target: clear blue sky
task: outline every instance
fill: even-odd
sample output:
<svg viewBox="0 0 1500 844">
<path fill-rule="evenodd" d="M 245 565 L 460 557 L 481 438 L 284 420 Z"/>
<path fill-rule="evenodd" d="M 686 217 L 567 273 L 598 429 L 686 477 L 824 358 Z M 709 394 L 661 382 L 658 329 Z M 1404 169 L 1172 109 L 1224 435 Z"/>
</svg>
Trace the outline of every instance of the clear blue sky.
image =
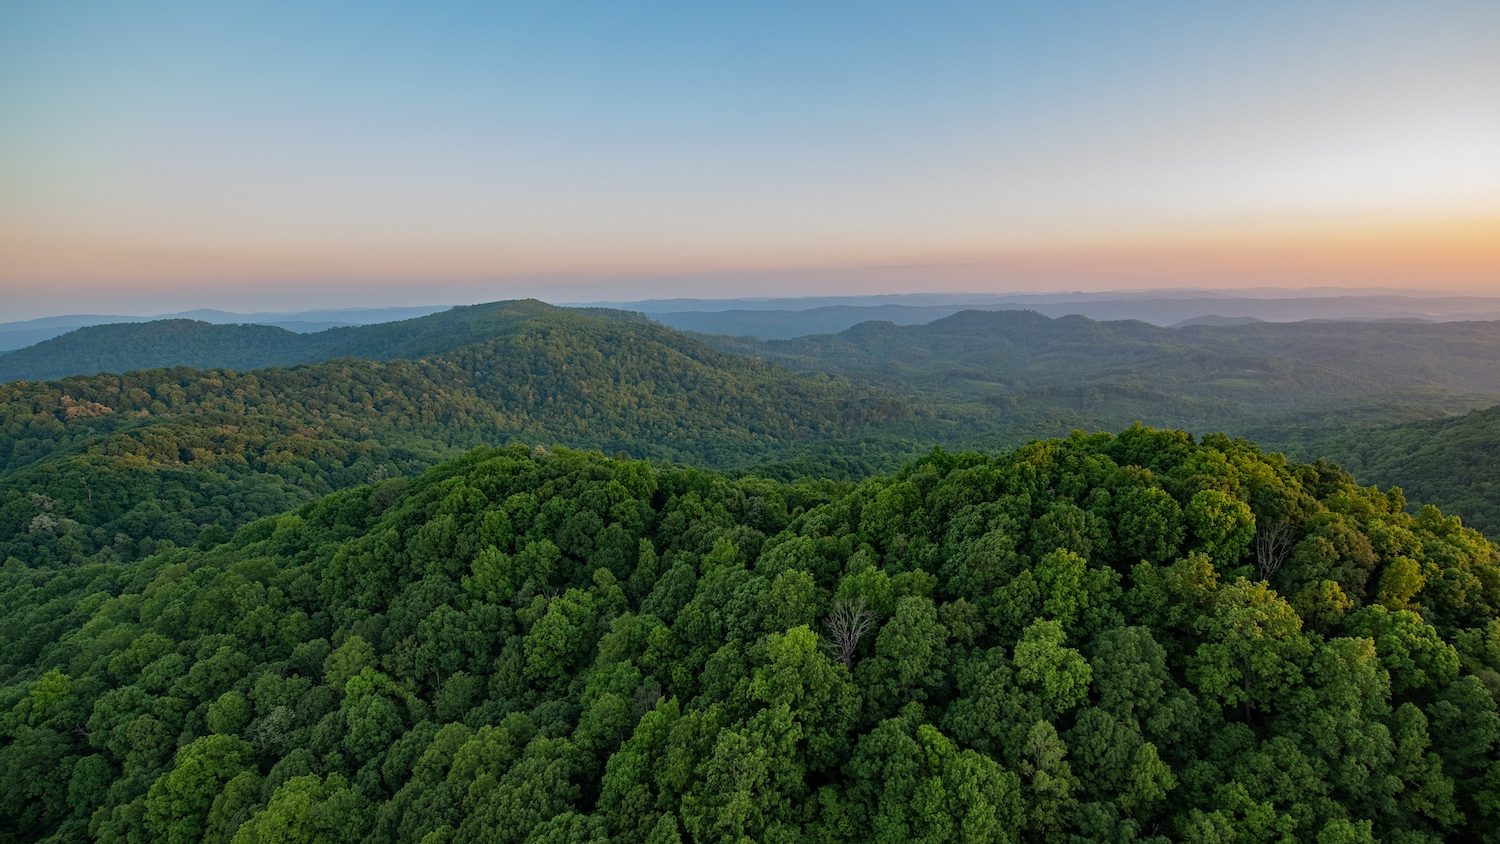
<svg viewBox="0 0 1500 844">
<path fill-rule="evenodd" d="M 95 2 L 12 0 L 0 6 L 0 298 L 0 319 L 66 310 L 471 301 L 525 294 L 557 299 L 855 291 L 1333 284 L 1490 289 L 1500 275 L 1500 2 L 1042 3 L 455 3 Z"/>
</svg>

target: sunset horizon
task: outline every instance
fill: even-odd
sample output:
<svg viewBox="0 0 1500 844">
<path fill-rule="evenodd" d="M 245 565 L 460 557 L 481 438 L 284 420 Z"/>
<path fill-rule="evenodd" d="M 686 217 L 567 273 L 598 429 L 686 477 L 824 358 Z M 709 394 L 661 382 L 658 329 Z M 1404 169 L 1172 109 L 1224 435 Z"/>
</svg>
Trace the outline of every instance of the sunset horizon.
<svg viewBox="0 0 1500 844">
<path fill-rule="evenodd" d="M 771 4 L 719 14 L 683 14 L 669 3 L 550 11 L 468 8 L 449 14 L 362 15 L 359 5 L 283 6 L 274 14 L 160 2 L 130 8 L 99 3 L 9 6 L 0 21 L 0 291 L 10 315 L 64 312 L 80 297 L 106 302 L 153 296 L 209 304 L 253 288 L 268 301 L 402 295 L 413 286 L 444 302 L 519 297 L 634 300 L 695 290 L 704 297 L 801 293 L 1329 286 L 1500 293 L 1500 110 L 1486 81 L 1500 78 L 1500 9 L 1483 3 L 1116 8 L 1105 3 L 1052 12 L 949 4 L 941 13 Z"/>
</svg>

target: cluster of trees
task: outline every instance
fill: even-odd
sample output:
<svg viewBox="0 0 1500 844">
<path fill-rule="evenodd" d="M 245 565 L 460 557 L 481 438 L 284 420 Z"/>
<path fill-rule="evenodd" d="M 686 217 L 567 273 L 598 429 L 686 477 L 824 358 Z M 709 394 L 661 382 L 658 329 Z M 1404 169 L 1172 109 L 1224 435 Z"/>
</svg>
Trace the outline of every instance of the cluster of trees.
<svg viewBox="0 0 1500 844">
<path fill-rule="evenodd" d="M 249 369 L 293 364 L 307 361 L 303 336 L 283 328 L 263 325 L 220 325 L 188 319 L 169 319 L 138 323 L 114 323 L 81 328 L 60 337 L 0 355 L 0 382 L 16 380 L 46 380 L 78 375 L 185 366 L 208 368 Z"/>
<path fill-rule="evenodd" d="M 1500 536 L 1500 405 L 1450 418 L 1370 426 L 1327 425 L 1279 433 L 1289 449 L 1300 454 L 1319 454 L 1332 458 L 1364 480 L 1384 484 L 1400 484 L 1413 500 L 1432 503 L 1447 511 L 1461 514 L 1467 523 L 1491 536 Z"/>
<path fill-rule="evenodd" d="M 414 355 L 448 347 L 448 352 L 419 360 L 343 360 L 245 373 L 183 367 L 0 385 L 0 554 L 39 564 L 75 563 L 106 548 L 124 561 L 149 552 L 161 539 L 187 545 L 343 487 L 415 472 L 473 446 L 516 440 L 558 442 L 632 456 L 682 460 L 725 469 L 779 460 L 778 474 L 866 474 L 872 462 L 890 466 L 911 449 L 898 438 L 920 415 L 882 393 L 828 377 L 800 377 L 775 366 L 710 350 L 697 341 L 647 323 L 522 302 L 450 311 L 421 319 L 345 331 Z"/>
<path fill-rule="evenodd" d="M 1243 432 L 1294 424 L 1343 427 L 1354 421 L 1388 423 L 1394 418 L 1429 417 L 1495 403 L 1500 396 L 1500 322 L 1431 323 L 1314 321 L 1164 328 L 1137 321 L 1097 321 L 1074 315 L 1053 319 L 1031 311 L 966 311 L 919 326 L 869 321 L 839 333 L 780 340 L 703 336 L 714 347 L 772 360 L 802 371 L 838 374 L 912 393 L 1010 444 L 1076 427 L 1115 430 L 1140 419 L 1200 431 L 1228 430 Z"/>
<path fill-rule="evenodd" d="M 1015 311 L 959 313 L 923 326 L 867 322 L 838 334 L 777 341 L 682 335 L 631 313 L 517 301 L 465 307 L 406 321 L 298 334 L 267 326 L 212 325 L 183 320 L 92 327 L 0 357 L 0 380 L 126 369 L 126 375 L 94 375 L 50 383 L 0 383 L 0 552 L 30 559 L 78 559 L 80 553 L 167 538 L 188 545 L 207 527 L 232 529 L 248 518 L 272 513 L 349 484 L 412 471 L 470 447 L 516 440 L 554 443 L 789 478 L 801 475 L 860 477 L 894 468 L 932 443 L 955 449 L 1003 449 L 1077 428 L 1113 430 L 1140 419 L 1201 432 L 1230 429 L 1274 448 L 1336 459 L 1367 482 L 1403 483 L 1414 497 L 1472 518 L 1481 529 L 1500 529 L 1485 456 L 1497 452 L 1494 413 L 1455 423 L 1390 427 L 1393 420 L 1417 420 L 1491 404 L 1500 396 L 1500 323 L 1306 323 L 1198 326 L 1180 329 Z M 89 498 L 79 467 L 112 480 L 118 495 Z M 158 519 L 152 499 L 177 502 Z M 167 363 L 213 368 L 145 369 Z M 283 367 L 246 373 L 222 368 Z"/>
<path fill-rule="evenodd" d="M 1292 465 L 1241 440 L 1141 428 L 1037 443 L 1000 455 L 933 453 L 894 473 L 860 482 L 777 482 L 565 451 L 479 450 L 420 475 L 346 489 L 196 548 L 166 547 L 129 566 L 103 556 L 59 569 L 10 558 L 0 574 L 0 825 L 14 840 L 189 841 L 1009 841 L 1428 841 L 1493 835 L 1500 818 L 1500 561 L 1492 543 L 1431 507 L 1410 514 L 1400 493 L 1360 487 L 1333 465 Z"/>
</svg>

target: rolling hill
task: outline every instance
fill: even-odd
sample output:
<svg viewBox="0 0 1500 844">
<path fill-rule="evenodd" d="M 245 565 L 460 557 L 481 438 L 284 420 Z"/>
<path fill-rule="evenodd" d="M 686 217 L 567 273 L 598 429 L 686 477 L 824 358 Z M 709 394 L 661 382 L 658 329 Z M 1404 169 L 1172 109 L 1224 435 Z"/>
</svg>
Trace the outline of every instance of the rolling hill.
<svg viewBox="0 0 1500 844">
<path fill-rule="evenodd" d="M 249 324 L 281 327 L 295 332 L 304 333 L 342 326 L 362 325 L 418 317 L 444 309 L 436 307 L 377 307 L 373 308 L 341 308 L 286 312 L 239 313 L 206 308 L 152 316 L 89 314 L 71 314 L 0 323 L 0 353 L 30 346 L 80 328 L 109 324 L 134 323 L 169 320 L 189 320 L 219 324 Z"/>
<path fill-rule="evenodd" d="M 547 445 L 560 444 L 727 468 L 772 460 L 785 461 L 783 472 L 824 471 L 865 474 L 872 465 L 890 465 L 913 448 L 895 439 L 922 415 L 897 398 L 832 377 L 797 375 L 777 366 L 712 350 L 698 341 L 638 318 L 611 312 L 590 313 L 521 301 L 452 311 L 408 322 L 339 331 L 337 355 L 378 347 L 389 361 L 340 357 L 329 362 L 243 372 L 183 367 L 0 385 L 0 557 L 71 560 L 104 547 L 133 558 L 165 539 L 188 545 L 207 527 L 228 528 L 339 487 L 404 475 L 468 447 L 516 440 Z M 414 361 L 396 356 L 433 354 Z"/>
<path fill-rule="evenodd" d="M 1500 536 L 1500 405 L 1450 418 L 1413 421 L 1392 425 L 1315 428 L 1280 434 L 1290 452 L 1298 455 L 1324 457 L 1338 462 L 1364 482 L 1400 486 L 1412 500 L 1435 504 L 1449 512 L 1461 514 L 1466 522 L 1491 536 Z"/>
<path fill-rule="evenodd" d="M 522 323 L 546 317 L 560 317 L 564 310 L 531 299 L 455 308 L 415 318 L 366 325 L 332 328 L 315 332 L 296 332 L 273 326 L 212 323 L 198 320 L 176 319 L 102 325 L 81 328 L 30 347 L 0 355 L 0 382 L 16 380 L 52 380 L 70 376 L 182 366 L 244 370 L 324 361 L 344 357 L 378 360 L 425 358 L 514 332 Z M 566 312 L 617 322 L 646 322 L 640 315 L 601 309 L 566 309 Z"/>
<path fill-rule="evenodd" d="M 1055 319 L 1027 311 L 967 311 L 922 326 L 867 322 L 840 333 L 773 342 L 702 335 L 714 347 L 777 362 L 802 371 L 833 373 L 924 394 L 932 402 L 959 409 L 1001 432 L 1047 435 L 1046 425 L 1071 424 L 1088 428 L 1115 428 L 1140 420 L 1204 431 L 1253 429 L 1268 424 L 1322 423 L 1330 414 L 1348 421 L 1433 416 L 1491 405 L 1500 394 L 1500 322 L 1318 322 L 1199 325 L 1172 330 L 1139 322 L 1099 322 L 1076 316 Z"/>
<path fill-rule="evenodd" d="M 188 319 L 175 319 L 138 323 L 119 323 L 85 327 L 0 356 L 0 381 L 29 380 L 49 380 L 75 375 L 187 366 L 205 368 L 251 369 L 305 362 L 308 354 L 301 335 L 280 327 L 257 325 L 222 325 Z"/>
</svg>

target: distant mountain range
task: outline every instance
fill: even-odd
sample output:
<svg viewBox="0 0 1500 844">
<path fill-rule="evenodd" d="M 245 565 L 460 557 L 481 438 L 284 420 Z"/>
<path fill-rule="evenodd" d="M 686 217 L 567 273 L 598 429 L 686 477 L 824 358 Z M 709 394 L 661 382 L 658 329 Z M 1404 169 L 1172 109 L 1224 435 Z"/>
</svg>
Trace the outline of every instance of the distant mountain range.
<svg viewBox="0 0 1500 844">
<path fill-rule="evenodd" d="M 762 358 L 800 371 L 829 373 L 920 393 L 933 406 L 970 408 L 982 417 L 1006 422 L 1072 419 L 1078 427 L 1117 428 L 1137 420 L 1198 430 L 1249 430 L 1263 423 L 1294 424 L 1334 415 L 1344 424 L 1357 416 L 1392 421 L 1399 407 L 1424 407 L 1428 416 L 1486 406 L 1500 391 L 1500 322 L 1451 323 L 1319 321 L 1163 328 L 1138 321 L 1099 321 L 1077 316 L 1051 318 L 1032 311 L 967 311 L 920 326 L 868 321 L 836 334 L 767 341 L 703 334 L 702 340 L 722 350 Z"/>
<path fill-rule="evenodd" d="M 417 318 L 300 333 L 272 325 L 218 324 L 184 319 L 92 326 L 1 356 L 0 399 L 16 432 L 0 438 L 0 464 L 16 470 L 41 460 L 17 485 L 41 483 L 35 473 L 61 471 L 40 443 L 59 441 L 58 423 L 71 433 L 60 441 L 80 479 L 99 461 L 132 460 L 145 451 L 185 471 L 245 454 L 269 480 L 266 502 L 288 504 L 286 456 L 308 448 L 344 468 L 321 468 L 308 489 L 338 488 L 350 478 L 411 471 L 459 448 L 518 436 L 731 466 L 756 457 L 765 472 L 863 475 L 931 445 L 991 449 L 1077 430 L 1119 429 L 1137 420 L 1203 432 L 1228 430 L 1307 457 L 1336 456 L 1366 480 L 1423 482 L 1415 498 L 1458 507 L 1488 530 L 1500 529 L 1500 507 L 1488 482 L 1489 455 L 1500 454 L 1500 432 L 1493 412 L 1441 425 L 1424 423 L 1500 402 L 1500 322 L 1344 321 L 1261 322 L 1249 317 L 1202 315 L 1178 327 L 1021 311 L 966 310 L 918 326 L 868 320 L 841 331 L 778 341 L 710 334 L 688 336 L 632 311 L 556 307 L 532 300 L 455 308 Z M 1458 443 L 1476 471 L 1457 471 L 1451 450 L 1422 446 L 1428 440 Z M 829 307 L 865 314 L 904 306 Z M 123 514 L 79 520 L 103 528 Z M 161 450 L 154 442 L 170 428 L 175 445 Z"/>
<path fill-rule="evenodd" d="M 645 313 L 665 324 L 685 331 L 778 340 L 841 331 L 862 322 L 876 320 L 902 325 L 925 324 L 965 310 L 1030 310 L 1052 317 L 1076 315 L 1098 320 L 1137 320 L 1164 327 L 1200 324 L 1238 324 L 1248 321 L 1287 322 L 1315 319 L 1372 321 L 1379 320 L 1412 320 L 1434 322 L 1500 319 L 1500 297 L 1423 297 L 1403 295 L 1261 296 L 1179 295 L 1086 295 L 982 296 L 978 295 L 826 298 L 765 300 L 672 300 L 600 304 Z"/>
<path fill-rule="evenodd" d="M 214 324 L 251 324 L 276 326 L 294 332 L 314 332 L 336 327 L 371 324 L 413 318 L 443 310 L 448 306 L 427 306 L 423 307 L 400 307 L 321 309 L 292 312 L 237 313 L 214 309 L 199 309 L 151 316 L 127 315 L 74 314 L 0 323 L 0 352 L 23 348 L 81 328 L 104 324 L 139 323 L 173 319 L 190 320 Z"/>
<path fill-rule="evenodd" d="M 1354 292 L 1332 288 L 1301 290 L 1181 290 L 1093 293 L 1025 294 L 903 294 L 790 298 L 668 299 L 571 304 L 566 307 L 594 307 L 645 313 L 663 324 L 686 331 L 777 339 L 838 332 L 865 321 L 886 321 L 901 325 L 923 324 L 966 310 L 1033 310 L 1048 316 L 1080 315 L 1099 320 L 1131 319 L 1169 327 L 1200 324 L 1241 324 L 1246 321 L 1289 322 L 1309 319 L 1458 321 L 1467 320 L 1500 320 L 1500 297 L 1421 296 L 1407 292 Z M 152 316 L 79 314 L 0 323 L 0 352 L 23 348 L 77 329 L 96 325 L 184 319 L 209 323 L 270 325 L 299 333 L 409 319 L 447 310 L 448 306 L 325 309 L 282 312 L 239 313 L 214 309 L 200 309 Z"/>
<path fill-rule="evenodd" d="M 158 539 L 190 544 L 206 526 L 233 527 L 257 516 L 280 512 L 334 489 L 413 473 L 465 448 L 512 441 L 580 447 L 729 468 L 751 462 L 771 472 L 767 459 L 799 461 L 817 446 L 838 443 L 837 454 L 816 464 L 819 475 L 864 473 L 862 439 L 875 435 L 880 465 L 890 466 L 913 450 L 893 440 L 917 411 L 887 395 L 837 378 L 795 374 L 775 365 L 713 350 L 694 338 L 626 312 L 559 308 L 531 300 L 462 307 L 410 320 L 303 335 L 265 326 L 218 326 L 183 320 L 86 328 L 42 345 L 54 358 L 95 361 L 113 353 L 130 372 L 0 384 L 0 558 L 71 560 L 129 537 L 116 551 L 126 559 L 145 552 Z M 237 373 L 213 367 L 140 368 L 127 353 L 161 361 L 184 351 L 207 359 L 294 358 L 307 364 Z"/>
<path fill-rule="evenodd" d="M 412 359 L 427 357 L 494 336 L 516 320 L 533 317 L 539 310 L 597 314 L 616 321 L 647 322 L 644 316 L 618 311 L 557 308 L 533 300 L 516 302 L 503 309 L 490 305 L 465 306 L 407 319 L 325 329 L 317 332 L 296 332 L 276 325 L 222 324 L 183 318 L 88 326 L 0 356 L 0 381 L 56 379 L 69 376 L 182 366 L 244 370 L 353 357 L 373 360 Z"/>
<path fill-rule="evenodd" d="M 1234 317 L 1198 318 L 1177 329 L 1129 320 L 1101 321 L 1079 316 L 1050 317 L 1035 311 L 966 310 L 918 326 L 868 320 L 841 331 L 776 341 L 702 333 L 699 340 L 725 353 L 768 360 L 800 371 L 859 379 L 973 411 L 986 428 L 1023 429 L 1031 436 L 1054 433 L 1057 425 L 1033 425 L 1041 419 L 1071 419 L 1073 424 L 1114 429 L 1138 419 L 1195 429 L 1244 428 L 1251 422 L 1284 423 L 1325 413 L 1350 414 L 1363 409 L 1380 418 L 1394 405 L 1427 407 L 1426 416 L 1483 407 L 1500 389 L 1500 322 L 1343 321 L 1263 322 Z M 267 325 L 217 324 L 183 319 L 91 326 L 0 356 L 0 383 L 184 366 L 242 371 L 351 358 L 376 361 L 428 359 L 511 332 L 522 322 L 574 316 L 614 323 L 653 324 L 641 313 L 597 308 L 559 308 L 532 300 L 456 308 L 412 319 L 302 333 Z"/>
</svg>

